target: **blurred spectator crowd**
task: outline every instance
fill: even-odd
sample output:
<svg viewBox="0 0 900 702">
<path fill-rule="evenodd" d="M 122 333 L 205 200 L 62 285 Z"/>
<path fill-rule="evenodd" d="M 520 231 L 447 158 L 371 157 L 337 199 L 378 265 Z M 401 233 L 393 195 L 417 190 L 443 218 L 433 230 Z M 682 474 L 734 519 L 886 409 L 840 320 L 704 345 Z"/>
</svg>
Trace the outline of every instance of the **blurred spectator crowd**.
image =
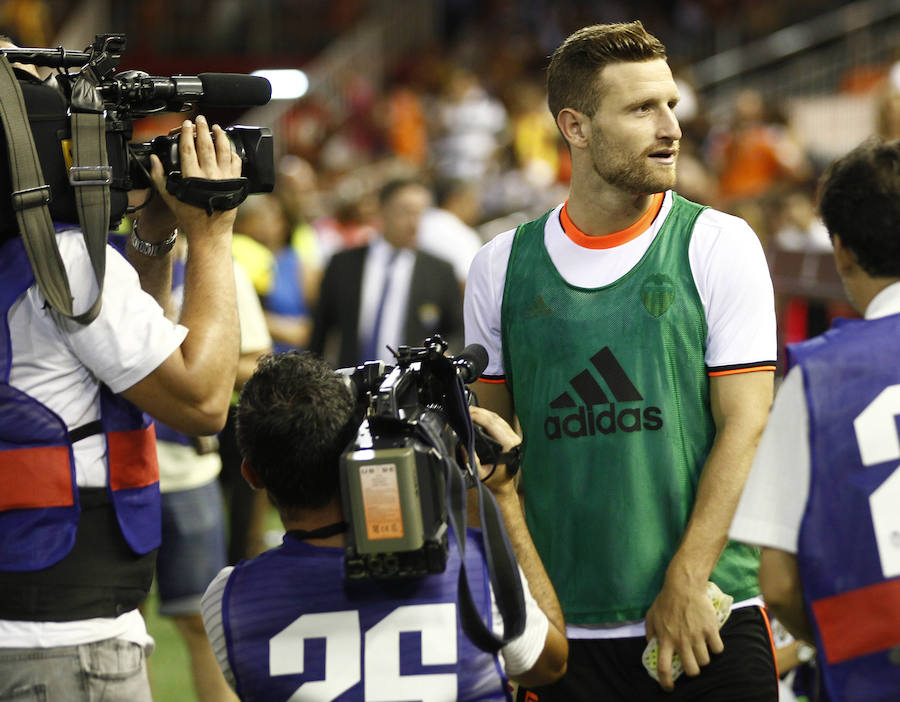
<svg viewBox="0 0 900 702">
<path fill-rule="evenodd" d="M 801 120 L 792 120 L 788 102 L 757 89 L 738 88 L 712 112 L 692 83 L 691 64 L 716 52 L 733 48 L 848 4 L 834 0 L 800 0 L 791 3 L 709 0 L 579 2 L 446 0 L 432 3 L 435 28 L 426 42 L 382 57 L 378 72 L 350 62 L 329 78 L 329 93 L 315 89 L 283 110 L 273 127 L 278 143 L 277 183 L 272 195 L 252 195 L 240 209 L 234 244 L 235 259 L 247 272 L 261 300 L 275 349 L 308 347 L 323 274 L 334 254 L 370 243 L 382 229 L 378 192 L 390 179 L 414 177 L 430 187 L 432 203 L 420 220 L 415 247 L 450 262 L 461 287 L 474 252 L 491 237 L 547 210 L 567 197 L 570 158 L 546 106 L 544 71 L 548 55 L 573 28 L 589 23 L 639 19 L 666 43 L 682 96 L 678 111 L 683 132 L 677 190 L 686 197 L 745 218 L 757 232 L 769 256 L 778 298 L 780 331 L 785 343 L 822 331 L 836 314 L 851 314 L 827 260 L 831 245 L 815 210 L 816 182 L 833 153 L 822 153 Z M 386 4 L 360 0 L 238 3 L 227 0 L 115 4 L 109 9 L 118 29 L 135 28 L 133 48 L 142 61 L 156 51 L 188 61 L 228 53 L 233 57 L 314 56 Z M 855 132 L 900 139 L 900 55 L 881 62 L 846 66 L 832 90 L 871 104 L 866 125 L 855 125 Z M 26 46 L 51 46 L 53 31 L 72 17 L 72 6 L 52 0 L 7 0 L 0 2 L 0 27 Z M 197 33 L 189 17 L 209 17 L 209 32 Z M 191 29 L 189 38 L 166 29 Z"/>
<path fill-rule="evenodd" d="M 403 201 L 384 201 L 383 187 L 398 177 L 427 185 L 431 202 L 418 217 L 414 249 L 445 261 L 460 287 L 445 305 L 460 307 L 468 266 L 480 246 L 497 234 L 537 216 L 567 198 L 571 160 L 545 102 L 544 73 L 548 56 L 575 27 L 638 18 L 667 45 L 682 97 L 677 111 L 683 131 L 677 189 L 684 197 L 745 218 L 761 238 L 773 272 L 781 343 L 795 342 L 825 330 L 836 315 L 852 316 L 830 260 L 831 243 L 815 211 L 816 183 L 832 156 L 810 146 L 815 141 L 791 117 L 788 104 L 754 88 L 737 89 L 713 117 L 700 90 L 695 90 L 689 68 L 696 61 L 846 4 L 835 0 L 795 0 L 789 3 L 748 0 L 646 0 L 587 2 L 576 0 L 443 0 L 432 41 L 395 55 L 377 73 L 351 63 L 330 78 L 341 99 L 314 90 L 289 106 L 273 125 L 279 154 L 274 193 L 250 196 L 240 208 L 235 226 L 234 255 L 258 295 L 274 350 L 309 347 L 316 337 L 314 322 L 328 263 L 345 251 L 403 235 Z M 227 0 L 160 0 L 154 3 L 110 2 L 117 30 L 131 28 L 139 63 L 157 51 L 185 59 L 217 52 L 312 57 L 353 28 L 379 2 L 359 0 L 259 0 L 249 3 Z M 854 126 L 860 134 L 900 139 L 900 57 L 849 67 L 834 89 L 871 104 L 870 123 Z M 25 46 L 49 46 L 73 10 L 72 3 L 52 0 L 0 0 L 0 29 Z M 244 490 L 232 503 L 231 562 L 264 550 L 263 504 Z M 234 448 L 223 454 L 224 475 L 240 489 L 239 459 Z M 417 307 L 418 321 L 448 318 L 440 300 Z M 418 191 L 407 183 L 404 196 L 415 205 Z M 208 20 L 208 32 L 196 32 L 197 22 Z M 386 299 L 388 283 L 373 284 Z"/>
<path fill-rule="evenodd" d="M 782 334 L 787 342 L 820 331 L 834 315 L 848 312 L 822 266 L 811 272 L 809 257 L 826 255 L 831 247 L 815 212 L 815 185 L 824 165 L 837 154 L 816 151 L 810 128 L 791 116 L 788 103 L 757 89 L 734 89 L 724 109 L 709 110 L 703 92 L 692 87 L 691 66 L 707 56 L 773 35 L 776 31 L 850 4 L 836 0 L 800 0 L 790 3 L 711 0 L 632 1 L 446 0 L 430 3 L 431 34 L 419 43 L 400 42 L 401 21 L 381 41 L 405 47 L 380 57 L 378 71 L 350 61 L 329 77 L 327 90 L 314 89 L 282 112 L 273 126 L 280 155 L 275 193 L 251 197 L 241 209 L 235 242 L 236 259 L 246 268 L 264 304 L 275 348 L 306 347 L 322 275 L 334 253 L 368 243 L 379 230 L 378 190 L 395 177 L 417 176 L 431 188 L 432 202 L 419 227 L 417 247 L 449 261 L 462 285 L 472 256 L 483 242 L 566 198 L 570 160 L 546 106 L 543 78 L 547 57 L 573 27 L 638 18 L 666 43 L 682 96 L 679 113 L 683 131 L 677 190 L 688 198 L 745 217 L 759 235 L 772 261 Z M 135 39 L 128 53 L 148 60 L 155 52 L 189 62 L 228 54 L 234 59 L 295 57 L 301 66 L 373 15 L 396 13 L 409 6 L 362 0 L 239 3 L 228 0 L 163 1 L 154 4 L 123 2 L 110 6 L 110 20 Z M 879 64 L 848 65 L 833 88 L 870 103 L 871 124 L 855 126 L 860 134 L 900 137 L 900 64 L 896 55 Z M 50 45 L 52 31 L 74 15 L 70 4 L 47 0 L 0 1 L 0 26 L 25 45 Z M 191 18 L 207 18 L 209 31 L 198 33 Z M 780 285 L 807 276 L 809 285 Z"/>
</svg>

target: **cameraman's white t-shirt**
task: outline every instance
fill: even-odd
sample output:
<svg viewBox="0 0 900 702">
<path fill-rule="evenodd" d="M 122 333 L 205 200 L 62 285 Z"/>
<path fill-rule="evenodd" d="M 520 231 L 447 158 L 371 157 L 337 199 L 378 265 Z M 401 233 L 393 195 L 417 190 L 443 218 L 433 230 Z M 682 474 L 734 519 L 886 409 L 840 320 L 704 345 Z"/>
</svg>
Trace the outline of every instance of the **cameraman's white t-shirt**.
<svg viewBox="0 0 900 702">
<path fill-rule="evenodd" d="M 168 320 L 155 300 L 141 289 L 137 273 L 117 250 L 108 245 L 102 304 L 98 317 L 89 326 L 58 318 L 47 306 L 35 283 L 11 307 L 7 316 L 10 334 L 12 359 L 9 383 L 47 406 L 65 421 L 70 430 L 100 418 L 99 387 L 103 382 L 114 392 L 122 392 L 147 376 L 179 347 L 189 330 Z M 47 647 L 75 645 L 117 637 L 146 646 L 153 645 L 139 611 L 133 610 L 116 618 L 99 618 L 70 622 L 40 622 L 0 620 L 0 647 Z M 95 298 L 97 287 L 82 235 L 76 228 L 57 232 L 58 247 L 67 272 L 75 314 L 85 311 Z M 107 481 L 105 436 L 95 435 L 74 443 L 77 484 L 81 487 L 103 487 Z"/>
</svg>

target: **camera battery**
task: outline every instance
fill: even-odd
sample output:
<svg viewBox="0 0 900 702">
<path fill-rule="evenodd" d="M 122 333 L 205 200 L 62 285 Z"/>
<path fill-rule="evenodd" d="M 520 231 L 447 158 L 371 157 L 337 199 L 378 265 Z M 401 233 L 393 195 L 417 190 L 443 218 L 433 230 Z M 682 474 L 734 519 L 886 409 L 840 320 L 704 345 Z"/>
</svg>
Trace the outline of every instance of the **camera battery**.
<svg viewBox="0 0 900 702">
<path fill-rule="evenodd" d="M 345 499 L 349 499 L 356 550 L 361 554 L 367 554 L 415 550 L 423 547 L 425 539 L 422 510 L 420 502 L 415 449 L 411 445 L 377 450 L 363 449 L 343 455 L 342 477 L 346 480 Z"/>
</svg>

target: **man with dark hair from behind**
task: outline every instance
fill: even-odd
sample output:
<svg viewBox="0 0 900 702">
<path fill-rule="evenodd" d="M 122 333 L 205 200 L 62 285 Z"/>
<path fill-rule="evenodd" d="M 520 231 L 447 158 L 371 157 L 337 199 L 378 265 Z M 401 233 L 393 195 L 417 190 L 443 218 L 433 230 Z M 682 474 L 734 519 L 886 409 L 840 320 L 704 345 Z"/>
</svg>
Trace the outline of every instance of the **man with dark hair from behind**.
<svg viewBox="0 0 900 702">
<path fill-rule="evenodd" d="M 822 178 L 819 209 L 832 240 L 836 265 L 848 297 L 865 319 L 836 321 L 833 328 L 819 337 L 788 347 L 790 369 L 780 388 L 730 531 L 732 538 L 763 547 L 759 579 L 765 599 L 777 618 L 798 638 L 817 646 L 820 702 L 884 702 L 900 699 L 900 669 L 897 665 L 900 637 L 900 550 L 897 543 L 900 485 L 900 440 L 896 418 L 900 411 L 900 367 L 897 363 L 897 343 L 900 338 L 900 141 L 883 142 L 872 138 L 833 163 Z"/>
<path fill-rule="evenodd" d="M 395 582 L 373 580 L 349 583 L 344 578 L 345 523 L 339 491 L 338 463 L 355 415 L 355 401 L 342 379 L 314 355 L 293 352 L 267 356 L 243 389 L 237 416 L 244 475 L 253 486 L 267 491 L 287 530 L 282 546 L 220 573 L 203 597 L 203 620 L 225 677 L 243 699 L 285 700 L 293 695 L 316 694 L 315 699 L 507 700 L 507 678 L 530 684 L 550 682 L 564 673 L 568 648 L 559 604 L 528 534 L 515 487 L 501 464 L 485 482 L 496 498 L 521 569 L 526 600 L 526 630 L 494 656 L 476 649 L 461 630 L 456 610 L 460 557 L 452 538 L 446 572 Z M 502 633 L 502 622 L 492 603 L 480 532 L 467 531 L 466 568 L 479 609 L 495 632 Z M 474 407 L 471 416 L 508 450 L 520 442 L 517 434 L 495 414 Z"/>
</svg>

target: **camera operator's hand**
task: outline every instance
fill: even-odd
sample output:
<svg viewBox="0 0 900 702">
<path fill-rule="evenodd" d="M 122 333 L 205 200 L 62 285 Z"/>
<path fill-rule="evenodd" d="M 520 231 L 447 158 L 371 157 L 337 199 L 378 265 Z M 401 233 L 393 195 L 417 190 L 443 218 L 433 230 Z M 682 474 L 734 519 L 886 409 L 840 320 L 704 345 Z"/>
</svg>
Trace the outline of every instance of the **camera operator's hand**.
<svg viewBox="0 0 900 702">
<path fill-rule="evenodd" d="M 475 406 L 469 408 L 472 421 L 484 428 L 489 435 L 500 443 L 504 454 L 509 452 L 512 448 L 521 443 L 521 438 L 504 419 L 497 414 L 489 410 Z M 511 496 L 518 499 L 515 484 L 512 476 L 510 476 L 504 464 L 482 466 L 476 455 L 476 458 L 480 476 L 485 485 L 497 496 Z"/>
<path fill-rule="evenodd" d="M 489 488 L 497 503 L 511 544 L 520 567 L 528 582 L 528 588 L 549 621 L 547 632 L 542 651 L 532 668 L 516 676 L 514 682 L 527 687 L 547 685 L 559 679 L 566 672 L 568 649 L 564 617 L 555 591 L 535 547 L 525 521 L 524 513 L 514 481 L 503 464 L 481 467 L 479 463 L 479 470 L 484 484 Z M 521 438 L 503 418 L 491 411 L 471 405 L 470 412 L 473 421 L 482 427 L 494 439 L 501 443 L 502 453 L 508 453 L 521 443 Z"/>
<path fill-rule="evenodd" d="M 240 346 L 231 235 L 235 214 L 234 210 L 216 211 L 208 216 L 206 210 L 177 200 L 166 191 L 166 175 L 159 159 L 151 155 L 151 178 L 160 196 L 174 215 L 179 229 L 188 236 L 189 253 L 185 263 L 183 304 L 178 322 L 189 330 L 178 349 L 146 377 L 122 393 L 131 402 L 157 419 L 186 434 L 205 435 L 219 432 L 225 423 L 236 376 Z M 238 178 L 242 164 L 223 129 L 215 126 L 211 135 L 205 118 L 198 117 L 195 125 L 185 120 L 179 139 L 179 155 L 183 177 L 216 180 Z M 131 259 L 138 271 L 142 287 L 166 309 L 171 282 L 172 257 L 146 254 L 139 251 Z"/>
<path fill-rule="evenodd" d="M 199 178 L 213 180 L 226 180 L 241 177 L 242 163 L 225 132 L 219 125 L 214 125 L 211 132 L 205 118 L 201 115 L 196 118 L 196 123 L 187 120 L 182 124 L 179 142 L 179 154 L 182 176 L 186 178 Z M 235 209 L 214 212 L 211 216 L 201 208 L 182 202 L 166 191 L 166 176 L 161 162 L 156 155 L 151 155 L 151 177 L 159 194 L 174 214 L 179 228 L 189 234 L 229 234 L 236 214 Z"/>
</svg>

